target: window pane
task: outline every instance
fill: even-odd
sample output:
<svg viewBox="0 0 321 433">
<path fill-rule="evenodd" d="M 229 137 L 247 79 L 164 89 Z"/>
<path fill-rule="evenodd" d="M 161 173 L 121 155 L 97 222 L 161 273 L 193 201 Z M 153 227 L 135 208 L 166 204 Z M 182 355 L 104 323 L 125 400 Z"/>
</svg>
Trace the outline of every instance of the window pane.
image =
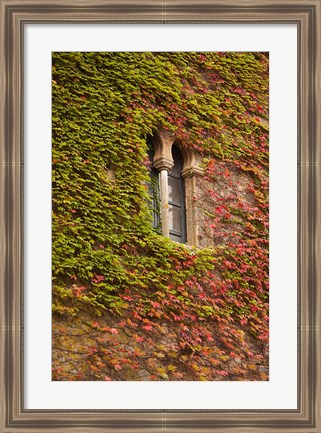
<svg viewBox="0 0 321 433">
<path fill-rule="evenodd" d="M 173 175 L 173 176 L 180 177 L 183 166 L 183 164 L 182 157 L 180 152 L 176 146 L 173 146 L 172 149 L 172 156 L 174 161 L 174 165 L 171 169 L 169 173 Z"/>
<path fill-rule="evenodd" d="M 180 196 L 180 186 L 181 180 L 176 178 L 170 177 L 168 177 L 168 184 L 169 198 L 169 202 L 175 203 L 176 204 L 180 204 L 181 197 Z"/>
<path fill-rule="evenodd" d="M 183 236 L 179 235 L 173 233 L 170 233 L 170 239 L 174 240 L 174 241 L 182 243 L 182 237 Z"/>
<path fill-rule="evenodd" d="M 178 207 L 174 207 L 176 206 L 169 205 L 169 230 L 173 230 L 178 232 L 181 233 L 181 209 Z"/>
<path fill-rule="evenodd" d="M 174 166 L 170 169 L 169 174 L 170 175 L 177 177 L 180 177 L 181 172 L 179 164 L 177 164 L 174 160 Z"/>
</svg>

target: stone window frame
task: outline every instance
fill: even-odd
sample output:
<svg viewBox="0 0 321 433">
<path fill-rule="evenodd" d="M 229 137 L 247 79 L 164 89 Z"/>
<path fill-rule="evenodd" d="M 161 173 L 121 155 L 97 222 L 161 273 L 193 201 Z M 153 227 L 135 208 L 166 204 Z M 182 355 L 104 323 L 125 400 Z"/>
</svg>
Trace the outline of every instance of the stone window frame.
<svg viewBox="0 0 321 433">
<path fill-rule="evenodd" d="M 185 200 L 187 245 L 197 247 L 198 245 L 198 235 L 199 229 L 197 221 L 197 212 L 195 196 L 196 196 L 197 185 L 196 184 L 197 176 L 205 174 L 201 166 L 202 158 L 200 153 L 193 149 L 187 149 L 181 145 L 175 134 L 164 130 L 159 130 L 150 138 L 154 148 L 153 166 L 159 173 L 159 182 L 161 205 L 160 209 L 162 225 L 162 236 L 169 238 L 169 209 L 168 198 L 169 194 L 168 187 L 168 172 L 173 167 L 174 163 L 172 156 L 172 146 L 175 145 L 181 152 L 183 160 L 183 167 L 182 174 L 185 184 Z"/>
</svg>

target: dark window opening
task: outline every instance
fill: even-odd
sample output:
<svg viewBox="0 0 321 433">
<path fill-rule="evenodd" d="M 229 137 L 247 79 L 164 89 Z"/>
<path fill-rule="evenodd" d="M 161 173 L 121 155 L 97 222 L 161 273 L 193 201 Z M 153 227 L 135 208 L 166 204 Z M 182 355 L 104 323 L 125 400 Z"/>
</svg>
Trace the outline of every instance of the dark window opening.
<svg viewBox="0 0 321 433">
<path fill-rule="evenodd" d="M 152 222 L 152 226 L 155 231 L 160 234 L 162 233 L 161 220 L 161 202 L 160 195 L 159 178 L 159 174 L 157 170 L 152 166 L 154 155 L 154 150 L 153 145 L 149 140 L 148 145 L 148 155 L 150 163 L 149 175 L 150 179 L 148 183 L 148 190 L 150 198 L 151 204 Z"/>
<path fill-rule="evenodd" d="M 181 153 L 177 147 L 173 145 L 172 150 L 172 156 L 174 161 L 174 165 L 168 173 L 168 194 L 169 216 L 169 235 L 171 239 L 181 243 L 186 243 L 186 220 L 185 197 L 185 193 L 184 178 L 182 177 L 183 163 L 183 158 Z"/>
</svg>

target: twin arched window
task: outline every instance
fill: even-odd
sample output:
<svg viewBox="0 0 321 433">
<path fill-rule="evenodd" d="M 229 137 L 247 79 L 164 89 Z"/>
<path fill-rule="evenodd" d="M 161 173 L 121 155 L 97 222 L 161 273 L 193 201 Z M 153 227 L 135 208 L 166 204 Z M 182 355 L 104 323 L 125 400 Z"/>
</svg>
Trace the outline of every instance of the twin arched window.
<svg viewBox="0 0 321 433">
<path fill-rule="evenodd" d="M 185 190 L 184 179 L 182 175 L 183 165 L 183 157 L 178 147 L 174 144 L 171 149 L 173 164 L 171 168 L 165 168 L 157 169 L 153 166 L 154 156 L 153 144 L 149 141 L 149 157 L 151 164 L 150 172 L 149 193 L 151 198 L 153 219 L 153 225 L 154 229 L 175 241 L 182 243 L 186 243 L 186 218 L 185 195 Z"/>
</svg>

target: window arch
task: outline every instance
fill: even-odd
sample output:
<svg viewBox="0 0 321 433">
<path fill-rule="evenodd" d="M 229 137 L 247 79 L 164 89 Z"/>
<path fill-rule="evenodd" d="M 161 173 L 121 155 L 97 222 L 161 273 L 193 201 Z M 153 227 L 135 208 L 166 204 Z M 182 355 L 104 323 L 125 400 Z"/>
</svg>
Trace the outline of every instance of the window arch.
<svg viewBox="0 0 321 433">
<path fill-rule="evenodd" d="M 149 151 L 150 167 L 150 181 L 148 186 L 152 204 L 153 226 L 156 231 L 175 241 L 193 246 L 198 246 L 198 225 L 197 208 L 195 202 L 196 180 L 197 176 L 204 174 L 200 166 L 201 156 L 197 151 L 181 147 L 174 134 L 168 131 L 160 129 L 151 137 L 147 141 Z"/>
</svg>

